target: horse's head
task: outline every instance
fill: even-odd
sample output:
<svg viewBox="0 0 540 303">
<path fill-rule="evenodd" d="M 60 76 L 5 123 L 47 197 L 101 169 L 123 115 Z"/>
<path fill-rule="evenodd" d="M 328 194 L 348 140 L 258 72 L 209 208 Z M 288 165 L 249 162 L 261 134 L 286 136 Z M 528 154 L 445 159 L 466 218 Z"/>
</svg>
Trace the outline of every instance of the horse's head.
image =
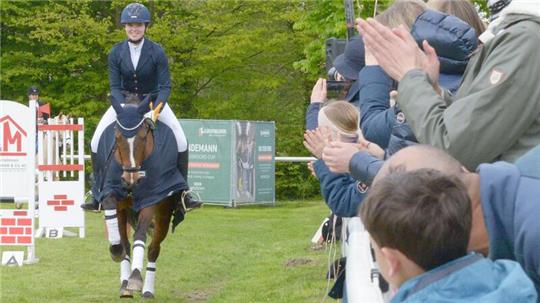
<svg viewBox="0 0 540 303">
<path fill-rule="evenodd" d="M 144 116 L 148 108 L 148 98 L 137 105 L 126 103 L 125 107 L 115 108 L 117 116 L 115 135 L 116 145 L 114 156 L 117 162 L 121 164 L 123 172 L 122 176 L 123 187 L 130 192 L 136 184 L 145 176 L 145 172 L 141 170 L 142 163 L 153 151 L 154 142 L 152 132 L 154 127 L 154 123 L 151 119 Z"/>
</svg>

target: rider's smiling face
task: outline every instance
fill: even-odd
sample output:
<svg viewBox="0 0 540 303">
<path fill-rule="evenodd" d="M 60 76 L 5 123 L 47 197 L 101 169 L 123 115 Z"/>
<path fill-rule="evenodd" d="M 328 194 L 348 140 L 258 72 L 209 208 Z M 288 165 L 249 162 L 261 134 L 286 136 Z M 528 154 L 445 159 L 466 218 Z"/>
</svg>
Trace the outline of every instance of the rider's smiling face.
<svg viewBox="0 0 540 303">
<path fill-rule="evenodd" d="M 126 24 L 125 25 L 125 29 L 128 39 L 132 41 L 138 41 L 144 37 L 146 27 L 144 23 L 128 23 Z"/>
</svg>

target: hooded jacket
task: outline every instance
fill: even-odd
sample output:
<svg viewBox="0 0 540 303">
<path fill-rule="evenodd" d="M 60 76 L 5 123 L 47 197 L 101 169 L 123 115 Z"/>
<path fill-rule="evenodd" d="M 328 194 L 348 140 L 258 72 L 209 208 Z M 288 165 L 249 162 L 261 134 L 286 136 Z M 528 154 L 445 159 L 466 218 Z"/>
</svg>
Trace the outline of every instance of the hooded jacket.
<svg viewBox="0 0 540 303">
<path fill-rule="evenodd" d="M 465 70 L 470 54 L 477 48 L 478 40 L 475 31 L 471 26 L 454 16 L 447 15 L 437 11 L 427 10 L 418 16 L 412 28 L 411 33 L 420 46 L 425 39 L 436 49 L 440 63 L 440 76 L 441 86 L 452 92 L 457 90 L 460 84 L 461 76 Z M 400 110 L 390 108 L 389 101 L 389 92 L 395 85 L 390 77 L 378 66 L 367 66 L 360 71 L 359 78 L 359 100 L 361 116 L 361 127 L 366 139 L 377 144 L 383 148 L 388 148 L 390 137 L 395 127 L 400 128 L 395 130 L 398 138 L 415 142 L 414 135 L 407 125 L 403 125 L 405 119 L 397 120 L 396 118 Z M 395 142 L 403 147 L 408 146 L 407 142 Z"/>
<path fill-rule="evenodd" d="M 524 176 L 516 166 L 505 162 L 499 162 L 492 164 L 483 164 L 479 166 L 481 203 L 487 231 L 489 238 L 489 257 L 494 260 L 501 259 L 508 259 L 518 261 L 535 284 L 537 291 L 540 291 L 540 223 L 538 219 L 540 215 L 540 179 Z"/>
<path fill-rule="evenodd" d="M 472 57 L 464 75 L 460 88 L 454 97 L 443 98 L 434 91 L 425 73 L 420 70 L 409 71 L 399 84 L 399 93 L 398 102 L 418 140 L 422 143 L 438 147 L 448 152 L 470 170 L 474 170 L 479 164 L 501 160 L 512 162 L 540 143 L 540 68 L 540 1 L 515 0 L 502 11 L 500 16 L 481 37 L 484 42 L 483 47 Z"/>
<path fill-rule="evenodd" d="M 411 303 L 421 302 L 458 303 L 472 302 L 485 303 L 505 303 L 509 302 L 532 303 L 536 302 L 537 294 L 531 282 L 517 263 L 512 261 L 504 260 L 493 261 L 472 253 L 410 279 L 403 283 L 390 303 L 406 302 Z"/>
</svg>

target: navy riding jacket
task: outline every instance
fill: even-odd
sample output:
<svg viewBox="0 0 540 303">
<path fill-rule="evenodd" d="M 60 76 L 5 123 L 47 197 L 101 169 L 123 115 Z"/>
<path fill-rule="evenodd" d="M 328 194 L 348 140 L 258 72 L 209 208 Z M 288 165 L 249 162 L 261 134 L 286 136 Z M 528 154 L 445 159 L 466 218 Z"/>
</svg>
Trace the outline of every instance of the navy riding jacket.
<svg viewBox="0 0 540 303">
<path fill-rule="evenodd" d="M 167 58 L 163 49 L 160 45 L 145 38 L 136 70 L 134 68 L 131 59 L 128 41 L 126 40 L 116 44 L 112 49 L 108 57 L 109 79 L 112 98 L 112 102 L 124 103 L 124 96 L 123 92 L 135 93 L 141 95 L 151 94 L 154 104 L 162 103 L 166 103 L 170 94 L 171 85 Z"/>
</svg>

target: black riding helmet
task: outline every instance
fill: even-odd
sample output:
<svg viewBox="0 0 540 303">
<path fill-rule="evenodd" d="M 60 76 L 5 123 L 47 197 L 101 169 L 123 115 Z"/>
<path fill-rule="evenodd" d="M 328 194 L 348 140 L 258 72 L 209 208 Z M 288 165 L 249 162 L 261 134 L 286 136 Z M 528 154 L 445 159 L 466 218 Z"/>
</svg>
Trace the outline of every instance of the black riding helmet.
<svg viewBox="0 0 540 303">
<path fill-rule="evenodd" d="M 131 3 L 126 6 L 123 10 L 121 16 L 121 24 L 134 23 L 143 23 L 147 26 L 151 22 L 151 18 L 149 10 L 142 4 L 138 3 Z"/>
<path fill-rule="evenodd" d="M 39 95 L 40 91 L 39 90 L 36 86 L 31 86 L 28 90 L 28 95 Z"/>
</svg>

